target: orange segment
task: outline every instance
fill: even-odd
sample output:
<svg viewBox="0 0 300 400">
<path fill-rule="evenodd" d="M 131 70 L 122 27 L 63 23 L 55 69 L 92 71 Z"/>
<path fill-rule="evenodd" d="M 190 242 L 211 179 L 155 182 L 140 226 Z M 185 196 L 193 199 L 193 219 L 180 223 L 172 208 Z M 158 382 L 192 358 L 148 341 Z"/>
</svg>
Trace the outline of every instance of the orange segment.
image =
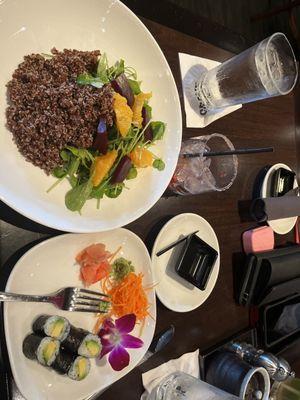
<svg viewBox="0 0 300 400">
<path fill-rule="evenodd" d="M 142 92 L 137 95 L 133 96 L 135 97 L 134 103 L 132 108 L 133 114 L 133 121 L 132 119 L 133 124 L 141 128 L 143 120 L 142 115 L 142 109 L 144 105 L 145 101 L 149 100 L 152 96 L 152 93 L 144 93 Z"/>
<path fill-rule="evenodd" d="M 145 148 L 139 147 L 135 147 L 135 149 L 131 152 L 129 156 L 136 167 L 140 167 L 142 168 L 147 167 L 152 165 L 153 161 L 153 156 L 151 152 Z"/>
<path fill-rule="evenodd" d="M 93 182 L 93 186 L 98 186 L 103 180 L 113 165 L 117 157 L 118 153 L 116 150 L 112 150 L 112 151 L 107 153 L 107 154 L 96 157 L 94 167 Z"/>
<path fill-rule="evenodd" d="M 114 93 L 114 102 L 113 106 L 116 117 L 116 122 L 118 130 L 124 138 L 127 134 L 131 126 L 133 114 L 133 112 L 129 106 L 127 104 L 127 99 L 119 94 L 120 93 Z"/>
</svg>

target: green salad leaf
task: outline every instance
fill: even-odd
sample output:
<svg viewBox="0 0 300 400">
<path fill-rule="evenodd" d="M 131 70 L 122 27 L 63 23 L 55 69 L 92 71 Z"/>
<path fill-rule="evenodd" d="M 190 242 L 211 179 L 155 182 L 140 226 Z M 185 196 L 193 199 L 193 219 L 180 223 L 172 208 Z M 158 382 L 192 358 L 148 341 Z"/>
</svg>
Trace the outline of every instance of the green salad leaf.
<svg viewBox="0 0 300 400">
<path fill-rule="evenodd" d="M 127 78 L 129 85 L 132 91 L 135 95 L 139 95 L 137 94 L 141 93 L 140 84 L 141 83 L 137 81 L 129 78 Z"/>
<path fill-rule="evenodd" d="M 164 170 L 165 166 L 165 164 L 162 159 L 158 159 L 160 158 L 156 159 L 155 159 L 152 165 L 154 169 L 155 168 L 158 169 L 160 171 Z"/>
<path fill-rule="evenodd" d="M 89 197 L 93 188 L 92 180 L 91 177 L 88 181 L 77 186 L 68 191 L 65 197 L 65 204 L 67 208 L 71 211 L 76 211 L 80 212 L 82 208 L 86 201 Z"/>
<path fill-rule="evenodd" d="M 67 172 L 64 167 L 56 167 L 55 169 L 54 167 L 53 173 L 52 171 L 53 176 L 59 179 L 60 179 L 66 176 L 67 174 Z"/>
<path fill-rule="evenodd" d="M 106 54 L 104 52 L 104 54 L 100 56 L 98 63 L 96 76 L 100 78 L 100 79 L 104 84 L 109 82 L 109 80 L 107 72 L 108 66 L 108 62 Z"/>
<path fill-rule="evenodd" d="M 77 78 L 76 82 L 81 85 L 91 85 L 97 88 L 102 88 L 104 84 L 104 82 L 102 82 L 101 78 L 97 76 L 94 77 L 94 76 L 88 73 L 83 73 L 85 74 L 80 74 Z"/>
<path fill-rule="evenodd" d="M 129 180 L 134 179 L 137 177 L 137 170 L 133 165 L 130 169 L 126 178 L 127 179 Z"/>
<path fill-rule="evenodd" d="M 124 187 L 125 186 L 124 183 L 117 183 L 119 184 L 110 185 L 106 188 L 105 193 L 106 196 L 110 198 L 116 198 L 121 194 Z"/>
<path fill-rule="evenodd" d="M 153 141 L 157 140 L 161 140 L 163 137 L 165 132 L 166 124 L 160 121 L 154 121 L 152 122 L 151 123 L 151 127 L 153 134 Z"/>
</svg>

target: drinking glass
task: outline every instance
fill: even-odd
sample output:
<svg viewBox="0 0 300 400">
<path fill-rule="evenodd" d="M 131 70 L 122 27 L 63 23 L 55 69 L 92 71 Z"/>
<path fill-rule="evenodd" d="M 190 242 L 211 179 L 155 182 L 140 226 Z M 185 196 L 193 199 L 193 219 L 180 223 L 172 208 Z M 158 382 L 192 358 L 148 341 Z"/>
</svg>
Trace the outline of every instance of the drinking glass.
<svg viewBox="0 0 300 400">
<path fill-rule="evenodd" d="M 237 400 L 239 398 L 210 385 L 203 381 L 187 374 L 178 371 L 163 379 L 163 381 L 152 391 L 147 400 Z"/>
<path fill-rule="evenodd" d="M 234 150 L 233 144 L 226 136 L 216 133 L 215 134 L 196 137 L 183 142 L 175 172 L 169 185 L 168 189 L 175 193 L 184 195 L 189 194 L 198 194 L 210 191 L 223 191 L 229 188 L 233 183 L 237 175 L 238 160 L 236 155 L 216 156 L 211 157 L 204 154 L 204 152 L 213 151 L 223 151 Z M 186 157 L 185 154 L 196 154 L 198 157 Z"/>
<path fill-rule="evenodd" d="M 202 74 L 199 80 L 195 82 L 195 94 L 199 102 L 200 113 L 204 114 L 208 111 L 233 105 L 246 103 L 270 97 L 288 94 L 292 90 L 296 83 L 298 74 L 297 64 L 293 50 L 286 36 L 282 33 L 274 33 L 273 35 L 216 67 Z"/>
</svg>

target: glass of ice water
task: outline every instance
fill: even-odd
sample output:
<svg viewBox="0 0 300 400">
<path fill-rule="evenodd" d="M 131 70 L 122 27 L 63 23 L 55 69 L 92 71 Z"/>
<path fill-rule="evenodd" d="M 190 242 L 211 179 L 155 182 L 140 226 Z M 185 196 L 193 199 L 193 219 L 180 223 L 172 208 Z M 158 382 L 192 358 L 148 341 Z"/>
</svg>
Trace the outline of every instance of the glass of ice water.
<svg viewBox="0 0 300 400">
<path fill-rule="evenodd" d="M 153 390 L 147 400 L 238 400 L 238 397 L 225 392 L 215 387 L 210 385 L 203 381 L 187 374 L 178 371 L 163 379 L 161 383 L 155 388 Z"/>
<path fill-rule="evenodd" d="M 238 163 L 238 159 L 236 155 L 228 155 L 211 157 L 205 155 L 206 152 L 213 151 L 222 151 L 235 150 L 232 142 L 226 136 L 217 133 L 210 135 L 201 136 L 189 139 L 183 142 L 175 172 L 169 185 L 168 189 L 177 194 L 198 194 L 211 191 L 223 191 L 229 188 L 233 183 L 237 175 Z M 193 157 L 188 157 L 185 155 L 193 155 Z"/>
<path fill-rule="evenodd" d="M 199 102 L 200 113 L 204 114 L 208 111 L 212 111 L 216 109 L 237 104 L 241 104 L 276 96 L 288 94 L 294 87 L 296 83 L 298 75 L 298 71 L 297 64 L 293 50 L 286 36 L 282 33 L 274 33 L 273 35 L 225 62 L 201 75 L 194 88 L 196 97 Z"/>
</svg>

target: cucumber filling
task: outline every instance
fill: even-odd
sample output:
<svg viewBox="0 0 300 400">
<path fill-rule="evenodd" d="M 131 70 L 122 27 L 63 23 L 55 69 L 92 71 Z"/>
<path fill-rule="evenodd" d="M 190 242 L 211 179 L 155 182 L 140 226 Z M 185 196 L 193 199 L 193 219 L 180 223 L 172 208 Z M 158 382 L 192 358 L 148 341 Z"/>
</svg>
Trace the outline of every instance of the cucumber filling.
<svg viewBox="0 0 300 400">
<path fill-rule="evenodd" d="M 51 336 L 57 338 L 61 336 L 64 326 L 64 320 L 60 319 L 58 319 L 53 325 L 51 332 Z"/>
<path fill-rule="evenodd" d="M 91 340 L 86 342 L 86 346 L 89 353 L 92 357 L 96 357 L 99 353 L 100 349 L 99 344 L 95 341 Z"/>
</svg>

